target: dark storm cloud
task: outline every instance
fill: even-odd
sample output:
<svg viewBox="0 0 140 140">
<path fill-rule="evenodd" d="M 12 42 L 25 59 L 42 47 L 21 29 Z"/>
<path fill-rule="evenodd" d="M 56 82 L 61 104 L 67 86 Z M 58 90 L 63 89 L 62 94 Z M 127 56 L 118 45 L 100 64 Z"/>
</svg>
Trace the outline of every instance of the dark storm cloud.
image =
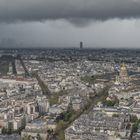
<svg viewBox="0 0 140 140">
<path fill-rule="evenodd" d="M 113 18 L 139 18 L 140 16 L 140 1 L 138 0 L 0 0 L 0 21 L 3 22 L 7 22 L 28 21 L 40 21 L 54 19 L 65 19 L 71 22 L 73 22 L 79 24 L 86 24 L 86 20 L 88 21 L 94 19 L 101 20 L 105 20 Z"/>
</svg>

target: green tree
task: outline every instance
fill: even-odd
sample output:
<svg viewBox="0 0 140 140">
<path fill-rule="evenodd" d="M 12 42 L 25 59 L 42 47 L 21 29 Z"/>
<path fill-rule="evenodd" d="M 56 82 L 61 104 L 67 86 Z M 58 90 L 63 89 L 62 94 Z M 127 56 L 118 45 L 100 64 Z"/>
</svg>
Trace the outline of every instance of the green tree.
<svg viewBox="0 0 140 140">
<path fill-rule="evenodd" d="M 21 129 L 25 129 L 26 123 L 26 116 L 24 115 L 21 121 Z"/>
<path fill-rule="evenodd" d="M 119 115 L 117 114 L 113 114 L 112 117 L 119 117 Z"/>
<path fill-rule="evenodd" d="M 8 132 L 10 135 L 13 131 L 13 123 L 12 122 L 8 122 Z"/>
<path fill-rule="evenodd" d="M 102 103 L 106 106 L 114 106 L 115 104 L 115 102 L 113 101 L 108 100 L 110 101 L 108 101 L 106 100 Z"/>
<path fill-rule="evenodd" d="M 27 134 L 24 134 L 23 138 L 22 136 L 22 140 L 29 140 L 29 136 Z"/>
<path fill-rule="evenodd" d="M 6 128 L 4 126 L 2 129 L 2 134 L 6 134 L 7 132 Z"/>
<path fill-rule="evenodd" d="M 132 127 L 132 133 L 138 132 L 137 131 L 138 128 L 139 122 L 135 122 Z"/>
<path fill-rule="evenodd" d="M 37 134 L 37 137 L 36 135 L 37 140 L 42 140 L 41 136 L 39 135 L 41 134 Z"/>
<path fill-rule="evenodd" d="M 97 78 L 97 75 L 91 75 L 93 76 L 86 75 L 83 77 L 81 77 L 81 81 L 82 81 L 86 82 L 90 84 L 94 84 Z"/>
<path fill-rule="evenodd" d="M 130 115 L 130 122 L 134 122 L 133 123 L 138 121 L 138 119 L 136 115 Z"/>
<path fill-rule="evenodd" d="M 64 128 L 64 124 L 65 125 L 63 120 L 60 120 L 58 123 L 56 128 L 56 132 L 58 132 Z"/>
</svg>

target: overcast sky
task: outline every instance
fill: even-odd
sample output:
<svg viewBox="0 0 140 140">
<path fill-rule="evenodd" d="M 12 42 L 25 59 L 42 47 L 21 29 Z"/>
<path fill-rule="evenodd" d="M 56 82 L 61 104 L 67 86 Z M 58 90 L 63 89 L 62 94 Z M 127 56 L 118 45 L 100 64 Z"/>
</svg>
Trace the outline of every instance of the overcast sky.
<svg viewBox="0 0 140 140">
<path fill-rule="evenodd" d="M 83 41 L 85 47 L 115 47 L 113 48 L 120 47 L 133 47 L 140 48 L 140 0 L 0 0 L 0 47 L 28 47 L 26 46 L 35 47 L 39 46 L 44 47 L 79 47 L 79 42 Z"/>
</svg>

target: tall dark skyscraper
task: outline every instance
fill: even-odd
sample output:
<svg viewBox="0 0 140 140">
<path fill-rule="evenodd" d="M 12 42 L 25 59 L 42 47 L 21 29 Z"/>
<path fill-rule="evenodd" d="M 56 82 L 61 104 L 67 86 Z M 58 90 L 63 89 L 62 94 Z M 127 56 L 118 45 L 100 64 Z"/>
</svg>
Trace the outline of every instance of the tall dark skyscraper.
<svg viewBox="0 0 140 140">
<path fill-rule="evenodd" d="M 83 49 L 83 42 L 80 42 L 80 49 Z"/>
</svg>

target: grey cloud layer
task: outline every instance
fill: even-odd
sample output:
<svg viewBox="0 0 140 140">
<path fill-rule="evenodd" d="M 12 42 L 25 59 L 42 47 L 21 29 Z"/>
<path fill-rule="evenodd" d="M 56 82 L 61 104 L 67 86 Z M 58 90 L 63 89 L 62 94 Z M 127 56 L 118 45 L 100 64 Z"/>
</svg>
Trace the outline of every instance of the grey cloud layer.
<svg viewBox="0 0 140 140">
<path fill-rule="evenodd" d="M 68 20 L 72 22 L 80 22 L 76 19 L 84 20 L 82 19 L 86 19 L 88 20 L 93 19 L 104 20 L 112 18 L 136 18 L 140 17 L 140 0 L 0 0 L 0 21 L 2 22 L 6 22 L 27 21 L 39 21 L 53 19 L 64 19 Z"/>
</svg>

